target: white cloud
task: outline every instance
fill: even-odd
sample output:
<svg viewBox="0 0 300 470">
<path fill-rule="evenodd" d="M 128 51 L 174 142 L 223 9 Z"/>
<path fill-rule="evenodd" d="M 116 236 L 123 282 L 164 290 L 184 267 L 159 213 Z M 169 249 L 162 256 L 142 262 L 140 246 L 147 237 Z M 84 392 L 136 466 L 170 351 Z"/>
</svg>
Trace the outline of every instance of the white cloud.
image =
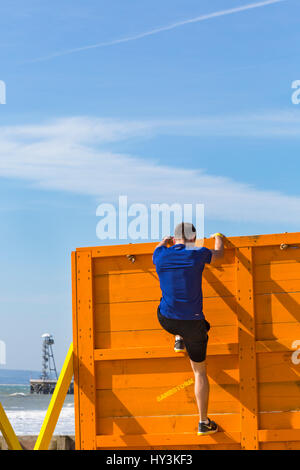
<svg viewBox="0 0 300 470">
<path fill-rule="evenodd" d="M 216 175 L 210 175 L 199 169 L 176 168 L 166 165 L 159 165 L 156 161 L 113 152 L 106 149 L 111 142 L 143 136 L 148 138 L 157 133 L 171 133 L 191 135 L 205 135 L 274 136 L 281 132 L 282 136 L 300 137 L 299 125 L 300 119 L 296 113 L 277 113 L 269 114 L 188 120 L 131 121 L 109 120 L 83 117 L 61 119 L 50 123 L 37 125 L 0 127 L 0 176 L 32 181 L 36 187 L 73 192 L 94 196 L 98 199 L 107 201 L 116 200 L 119 195 L 127 195 L 129 200 L 148 203 L 162 202 L 197 203 L 206 203 L 206 217 L 223 220 L 265 222 L 281 221 L 294 224 L 300 216 L 300 198 L 288 196 L 276 191 L 263 191 L 249 185 Z"/>
<path fill-rule="evenodd" d="M 165 26 L 160 27 L 138 34 L 123 38 L 105 42 L 98 43 L 91 45 L 75 48 L 59 52 L 30 61 L 31 62 L 35 62 L 47 60 L 57 57 L 87 50 L 112 46 L 123 43 L 134 41 L 163 32 L 175 29 L 188 24 L 196 23 L 219 17 L 239 13 L 245 11 L 263 7 L 285 1 L 286 0 L 266 0 L 259 2 L 253 3 L 229 9 L 202 15 L 170 24 Z"/>
</svg>

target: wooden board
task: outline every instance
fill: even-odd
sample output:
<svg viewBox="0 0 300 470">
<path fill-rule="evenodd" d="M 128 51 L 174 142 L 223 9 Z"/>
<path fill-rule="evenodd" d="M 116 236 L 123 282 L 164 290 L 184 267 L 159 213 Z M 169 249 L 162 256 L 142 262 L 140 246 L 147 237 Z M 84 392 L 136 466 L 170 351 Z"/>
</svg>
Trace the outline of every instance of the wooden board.
<svg viewBox="0 0 300 470">
<path fill-rule="evenodd" d="M 157 319 L 157 308 L 161 295 L 158 278 L 151 258 L 156 244 L 149 243 L 114 246 L 79 248 L 72 254 L 73 308 L 76 445 L 78 449 L 242 449 L 300 449 L 300 364 L 295 360 L 296 348 L 300 346 L 300 233 L 282 234 L 228 238 L 225 242 L 225 259 L 214 266 L 206 266 L 203 276 L 204 314 L 211 324 L 207 359 L 210 388 L 209 415 L 219 423 L 220 431 L 217 435 L 200 438 L 196 435 L 198 417 L 193 388 L 193 376 L 187 354 L 173 352 L 174 338 L 162 329 Z M 213 248 L 213 240 L 199 240 L 198 245 Z M 126 257 L 131 254 L 136 256 L 136 263 L 131 263 Z M 279 249 L 282 242 L 291 246 L 285 250 Z"/>
</svg>

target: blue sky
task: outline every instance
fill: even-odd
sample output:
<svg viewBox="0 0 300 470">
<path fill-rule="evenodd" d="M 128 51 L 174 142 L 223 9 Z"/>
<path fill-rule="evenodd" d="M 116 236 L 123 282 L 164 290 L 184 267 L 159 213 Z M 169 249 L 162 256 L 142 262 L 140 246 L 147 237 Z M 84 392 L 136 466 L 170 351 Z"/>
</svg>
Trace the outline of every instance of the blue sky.
<svg viewBox="0 0 300 470">
<path fill-rule="evenodd" d="M 299 80 L 300 0 L 266 2 L 205 0 L 201 1 L 114 0 L 110 2 L 86 0 L 34 1 L 11 0 L 0 7 L 0 80 L 5 81 L 7 89 L 6 105 L 0 105 L 0 213 L 2 222 L 0 236 L 0 339 L 7 343 L 7 368 L 40 368 L 41 333 L 49 332 L 55 335 L 57 363 L 60 367 L 72 337 L 70 277 L 70 253 L 75 247 L 101 244 L 96 235 L 96 209 L 99 202 L 115 203 L 119 195 L 128 195 L 129 201 L 149 204 L 153 202 L 205 203 L 206 213 L 205 228 L 207 237 L 211 232 L 220 231 L 232 235 L 299 231 L 300 201 L 299 179 L 300 105 L 292 105 L 292 81 Z M 255 7 L 232 11 L 248 5 Z M 198 18 L 215 13 L 209 18 Z"/>
</svg>

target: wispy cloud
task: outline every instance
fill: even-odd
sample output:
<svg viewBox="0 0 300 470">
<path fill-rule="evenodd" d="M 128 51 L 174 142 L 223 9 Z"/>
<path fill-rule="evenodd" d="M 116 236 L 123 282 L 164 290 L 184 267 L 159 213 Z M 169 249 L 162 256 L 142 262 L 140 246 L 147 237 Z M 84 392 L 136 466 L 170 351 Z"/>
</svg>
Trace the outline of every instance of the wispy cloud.
<svg viewBox="0 0 300 470">
<path fill-rule="evenodd" d="M 63 119 L 39 125 L 0 127 L 0 176 L 31 181 L 36 187 L 95 196 L 99 200 L 113 201 L 121 194 L 126 194 L 130 200 L 148 203 L 163 202 L 196 203 L 203 202 L 206 206 L 206 214 L 208 218 L 231 221 L 275 222 L 279 221 L 294 224 L 300 217 L 300 198 L 288 196 L 277 191 L 264 191 L 242 182 L 216 175 L 206 173 L 200 168 L 176 168 L 166 165 L 161 165 L 153 159 L 146 159 L 107 150 L 110 143 L 123 139 L 133 139 L 137 136 L 146 138 L 159 133 L 207 135 L 208 129 L 211 134 L 220 132 L 220 123 L 224 125 L 223 132 L 225 133 L 230 119 L 210 118 L 210 126 L 205 120 L 165 121 L 119 121 L 81 117 Z M 275 113 L 256 116 L 256 130 L 268 125 L 268 133 L 275 133 L 283 123 L 283 113 Z M 299 123 L 300 118 L 290 113 L 285 115 L 286 121 L 294 127 L 294 134 L 300 137 Z M 254 134 L 254 117 L 247 118 L 235 117 L 235 124 L 244 120 L 243 133 L 247 131 L 250 122 L 252 127 L 249 136 Z"/>
<path fill-rule="evenodd" d="M 237 13 L 274 4 L 282 2 L 286 0 L 267 0 L 259 2 L 224 10 L 202 15 L 192 18 L 173 23 L 134 35 L 110 41 L 98 43 L 81 47 L 79 47 L 58 52 L 46 56 L 31 60 L 30 62 L 35 62 L 48 60 L 57 57 L 93 49 L 113 46 L 119 44 L 138 40 L 150 36 L 154 35 L 193 23 L 196 23 L 223 16 Z"/>
</svg>

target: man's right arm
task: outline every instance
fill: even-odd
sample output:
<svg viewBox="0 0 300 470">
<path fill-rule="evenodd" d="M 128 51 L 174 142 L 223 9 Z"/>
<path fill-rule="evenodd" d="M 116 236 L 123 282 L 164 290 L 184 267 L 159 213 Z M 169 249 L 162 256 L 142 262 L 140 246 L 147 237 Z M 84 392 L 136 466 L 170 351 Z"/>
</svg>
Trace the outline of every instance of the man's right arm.
<svg viewBox="0 0 300 470">
<path fill-rule="evenodd" d="M 212 263 L 217 260 L 223 258 L 224 254 L 224 248 L 223 237 L 225 237 L 221 234 L 217 233 L 213 235 L 210 237 L 215 239 L 215 246 L 214 250 L 211 250 L 212 254 L 211 263 Z"/>
</svg>

